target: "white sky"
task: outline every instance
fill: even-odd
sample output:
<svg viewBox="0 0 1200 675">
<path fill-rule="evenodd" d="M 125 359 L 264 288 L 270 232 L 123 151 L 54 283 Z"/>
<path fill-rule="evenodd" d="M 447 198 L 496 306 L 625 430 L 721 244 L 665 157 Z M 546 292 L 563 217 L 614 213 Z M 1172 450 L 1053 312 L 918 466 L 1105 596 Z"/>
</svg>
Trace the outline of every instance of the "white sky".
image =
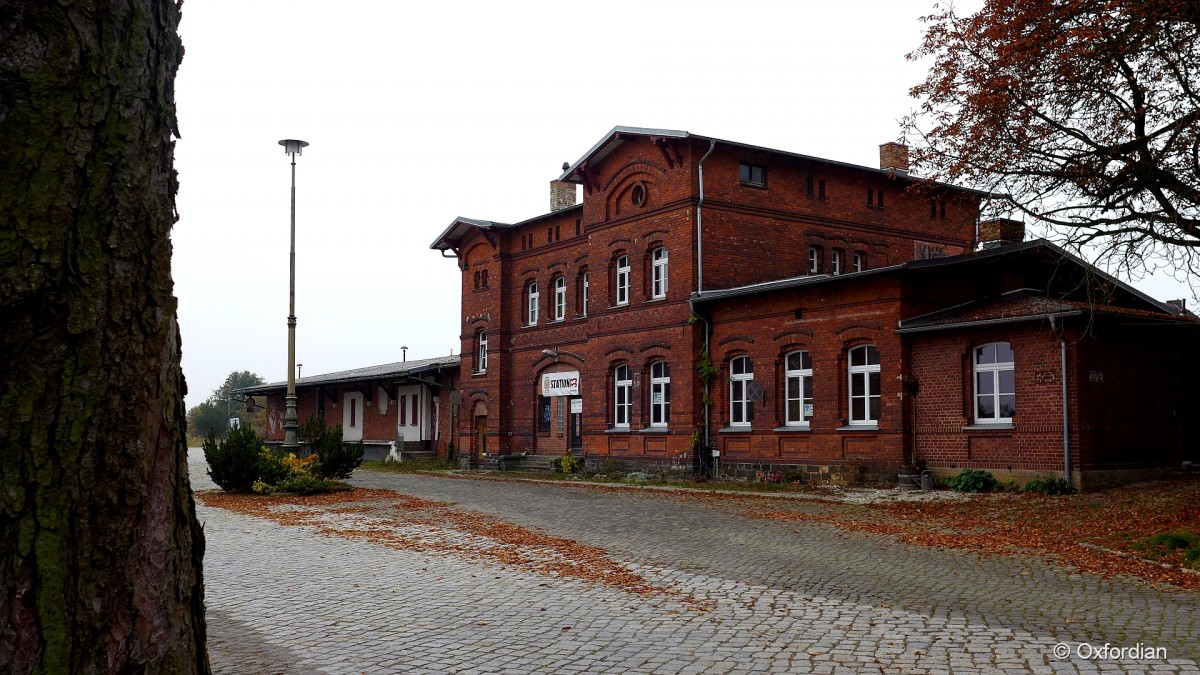
<svg viewBox="0 0 1200 675">
<path fill-rule="evenodd" d="M 186 53 L 175 84 L 182 137 L 176 145 L 180 219 L 174 230 L 174 266 L 189 408 L 203 402 L 232 370 L 252 370 L 271 382 L 286 379 L 290 164 L 277 140 L 295 137 L 312 143 L 297 160 L 297 359 L 305 376 L 401 360 L 402 344 L 411 360 L 458 353 L 460 279 L 455 263 L 428 246 L 457 215 L 511 223 L 548 212 L 549 183 L 615 125 L 668 128 L 875 167 L 880 143 L 898 138 L 900 118 L 916 107 L 906 91 L 922 79 L 927 65 L 903 59 L 922 38 L 921 16 L 931 12 L 934 0 L 818 2 L 461 2 L 202 0 L 184 3 L 181 30 Z M 1185 287 L 1168 279 L 1136 284 L 1159 299 L 1188 296 Z"/>
</svg>

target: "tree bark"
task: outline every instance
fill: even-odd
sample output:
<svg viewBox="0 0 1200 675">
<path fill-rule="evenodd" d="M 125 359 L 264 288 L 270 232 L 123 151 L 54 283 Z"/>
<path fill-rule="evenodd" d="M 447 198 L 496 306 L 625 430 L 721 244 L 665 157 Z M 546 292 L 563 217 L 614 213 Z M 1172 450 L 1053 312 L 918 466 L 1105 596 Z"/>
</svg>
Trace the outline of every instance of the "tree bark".
<svg viewBox="0 0 1200 675">
<path fill-rule="evenodd" d="M 183 52 L 177 31 L 181 7 L 171 0 L 0 0 L 0 443 L 0 671 L 11 673 L 208 673 L 201 565 L 204 545 L 187 476 L 180 344 L 170 267 L 176 177 L 172 166 L 176 122 L 172 83 Z"/>
</svg>

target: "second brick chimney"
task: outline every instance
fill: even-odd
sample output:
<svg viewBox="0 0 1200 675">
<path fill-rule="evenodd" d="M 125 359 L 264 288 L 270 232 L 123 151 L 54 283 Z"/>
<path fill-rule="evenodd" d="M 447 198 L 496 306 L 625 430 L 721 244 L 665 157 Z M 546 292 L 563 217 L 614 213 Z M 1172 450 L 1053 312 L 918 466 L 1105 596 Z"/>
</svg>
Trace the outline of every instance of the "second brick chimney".
<svg viewBox="0 0 1200 675">
<path fill-rule="evenodd" d="M 909 167 L 909 151 L 906 145 L 896 142 L 887 142 L 879 146 L 880 158 L 880 168 L 884 170 L 893 171 L 898 174 L 907 174 Z"/>
<path fill-rule="evenodd" d="M 980 222 L 978 227 L 979 237 L 981 248 L 986 249 L 1023 242 L 1025 235 L 1025 226 L 1023 222 L 1011 219 L 998 218 Z"/>
</svg>

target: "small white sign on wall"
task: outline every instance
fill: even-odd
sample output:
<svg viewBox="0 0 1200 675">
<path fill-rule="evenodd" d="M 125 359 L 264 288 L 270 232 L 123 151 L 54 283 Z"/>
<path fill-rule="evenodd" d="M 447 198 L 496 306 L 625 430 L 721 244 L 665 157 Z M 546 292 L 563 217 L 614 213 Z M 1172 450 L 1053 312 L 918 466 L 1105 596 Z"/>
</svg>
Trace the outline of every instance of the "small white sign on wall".
<svg viewBox="0 0 1200 675">
<path fill-rule="evenodd" d="M 581 398 L 571 399 L 570 412 L 573 414 L 583 412 L 583 402 Z"/>
</svg>

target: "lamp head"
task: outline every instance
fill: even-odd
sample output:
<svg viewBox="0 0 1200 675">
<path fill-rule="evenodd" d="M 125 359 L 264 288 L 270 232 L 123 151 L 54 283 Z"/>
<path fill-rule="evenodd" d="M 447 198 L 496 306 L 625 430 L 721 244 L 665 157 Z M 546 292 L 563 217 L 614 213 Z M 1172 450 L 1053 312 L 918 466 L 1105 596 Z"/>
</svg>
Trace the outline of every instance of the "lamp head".
<svg viewBox="0 0 1200 675">
<path fill-rule="evenodd" d="M 302 155 L 302 149 L 310 144 L 305 141 L 293 139 L 285 139 L 277 142 L 285 148 L 285 153 L 289 155 Z"/>
</svg>

